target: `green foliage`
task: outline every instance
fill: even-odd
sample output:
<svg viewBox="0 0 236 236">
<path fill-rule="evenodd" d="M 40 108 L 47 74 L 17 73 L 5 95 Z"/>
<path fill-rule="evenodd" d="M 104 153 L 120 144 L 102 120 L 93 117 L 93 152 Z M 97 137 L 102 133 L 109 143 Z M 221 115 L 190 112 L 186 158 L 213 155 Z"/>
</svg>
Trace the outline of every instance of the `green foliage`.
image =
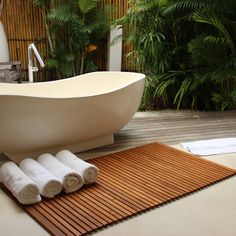
<svg viewBox="0 0 236 236">
<path fill-rule="evenodd" d="M 48 5 L 49 1 L 47 0 L 33 0 L 34 4 L 38 5 L 42 7 L 46 7 Z"/>
<path fill-rule="evenodd" d="M 73 76 L 94 70 L 95 66 L 91 59 L 90 55 L 97 47 L 98 43 L 105 35 L 109 28 L 109 26 L 106 12 L 98 7 L 99 0 L 65 0 L 53 1 L 33 0 L 36 4 L 40 5 L 42 9 L 47 8 L 46 21 L 49 27 L 48 35 L 49 33 L 52 46 L 50 52 L 50 56 L 47 62 L 48 66 L 56 70 L 61 78 Z"/>
<path fill-rule="evenodd" d="M 88 13 L 96 7 L 99 1 L 100 0 L 89 0 L 91 1 L 85 0 L 77 0 L 78 5 L 80 10 L 83 14 L 87 14 Z"/>
<path fill-rule="evenodd" d="M 149 0 L 130 0 L 131 7 L 125 16 L 117 22 L 129 27 L 129 34 L 126 39 L 134 44 L 134 49 L 129 55 L 136 55 L 138 66 L 148 77 L 142 109 L 157 108 L 186 108 L 208 110 L 220 109 L 221 110 L 236 108 L 236 55 L 235 51 L 236 39 L 236 32 L 235 28 L 236 24 L 236 0 L 175 0 L 163 1 L 157 0 L 153 1 Z"/>
</svg>

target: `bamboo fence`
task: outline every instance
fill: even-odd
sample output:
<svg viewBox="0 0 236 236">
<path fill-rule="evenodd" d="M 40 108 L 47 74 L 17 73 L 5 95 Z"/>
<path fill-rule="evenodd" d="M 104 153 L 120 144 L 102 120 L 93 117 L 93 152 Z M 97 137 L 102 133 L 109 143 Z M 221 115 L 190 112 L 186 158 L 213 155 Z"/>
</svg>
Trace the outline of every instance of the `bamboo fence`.
<svg viewBox="0 0 236 236">
<path fill-rule="evenodd" d="M 8 39 L 10 55 L 10 61 L 20 61 L 22 65 L 23 78 L 27 81 L 27 73 L 28 59 L 27 48 L 29 43 L 34 42 L 43 58 L 47 58 L 46 41 L 46 33 L 44 21 L 39 7 L 33 4 L 33 0 L 5 0 L 1 17 L 6 33 Z M 101 0 L 101 6 L 112 5 L 116 7 L 116 11 L 112 12 L 110 16 L 111 20 L 119 18 L 123 16 L 126 12 L 128 8 L 128 0 Z M 94 58 L 99 70 L 106 70 L 107 62 L 107 40 L 105 39 L 100 45 L 98 49 L 94 54 Z M 122 70 L 127 71 L 133 70 L 132 63 L 131 64 L 132 58 L 127 60 L 126 55 L 131 49 L 131 46 L 123 44 Z M 53 76 L 49 69 L 43 69 L 39 68 L 39 73 L 37 73 L 36 80 L 37 81 L 51 80 Z"/>
</svg>

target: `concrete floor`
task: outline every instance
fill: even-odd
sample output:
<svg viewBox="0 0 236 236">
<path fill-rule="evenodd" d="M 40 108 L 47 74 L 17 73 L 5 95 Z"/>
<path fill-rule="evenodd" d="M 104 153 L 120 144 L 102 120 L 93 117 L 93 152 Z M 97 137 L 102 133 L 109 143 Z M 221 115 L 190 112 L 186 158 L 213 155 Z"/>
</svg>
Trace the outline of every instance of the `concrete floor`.
<svg viewBox="0 0 236 236">
<path fill-rule="evenodd" d="M 236 214 L 236 177 L 234 177 L 178 200 L 140 215 L 134 217 L 127 220 L 94 233 L 95 236 L 119 236 L 123 235 L 136 236 L 155 236 L 153 235 L 168 236 L 236 236 L 236 228 L 235 224 Z M 18 206 L 0 189 L 0 236 L 13 236 L 17 235 L 32 236 L 30 235 L 39 236 L 49 235 L 46 231 Z M 208 156 L 204 158 L 223 165 L 236 169 L 236 153 L 231 154 Z M 174 145 L 174 147 L 181 149 L 180 145 Z"/>
</svg>

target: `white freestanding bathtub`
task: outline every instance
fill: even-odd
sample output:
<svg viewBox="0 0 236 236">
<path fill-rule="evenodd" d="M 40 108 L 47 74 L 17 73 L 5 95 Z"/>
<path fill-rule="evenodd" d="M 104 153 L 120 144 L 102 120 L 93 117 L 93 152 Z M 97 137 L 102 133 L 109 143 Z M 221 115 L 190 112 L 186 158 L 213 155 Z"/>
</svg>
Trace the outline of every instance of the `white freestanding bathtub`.
<svg viewBox="0 0 236 236">
<path fill-rule="evenodd" d="M 0 152 L 4 152 L 12 159 L 17 162 L 26 157 L 33 157 L 45 152 L 50 152 L 53 154 L 59 150 L 64 149 L 68 149 L 74 152 L 78 152 L 114 143 L 113 133 L 120 129 L 127 123 L 137 110 L 143 94 L 145 83 L 145 74 L 126 72 L 95 72 L 57 81 L 25 84 L 14 84 L 0 83 Z"/>
</svg>

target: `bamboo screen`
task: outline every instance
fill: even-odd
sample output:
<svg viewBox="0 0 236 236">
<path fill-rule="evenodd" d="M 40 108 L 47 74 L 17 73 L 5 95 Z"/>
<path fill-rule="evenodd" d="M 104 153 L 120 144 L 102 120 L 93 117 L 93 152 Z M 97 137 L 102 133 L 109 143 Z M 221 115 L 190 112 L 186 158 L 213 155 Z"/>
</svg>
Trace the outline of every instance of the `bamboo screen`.
<svg viewBox="0 0 236 236">
<path fill-rule="evenodd" d="M 42 17 L 41 13 L 38 7 L 33 4 L 31 0 L 5 0 L 3 8 L 2 20 L 6 33 L 8 39 L 10 55 L 10 60 L 15 61 L 21 61 L 22 65 L 23 77 L 27 79 L 27 71 L 28 59 L 27 48 L 29 43 L 34 42 L 38 48 L 43 58 L 45 58 L 45 39 L 46 35 Z M 40 70 L 37 74 L 36 80 L 40 80 L 44 78 L 47 71 L 45 68 L 44 70 Z"/>
<path fill-rule="evenodd" d="M 3 12 L 1 18 L 5 29 L 8 40 L 10 53 L 10 61 L 21 61 L 22 64 L 23 78 L 27 80 L 27 69 L 28 59 L 27 48 L 29 43 L 34 42 L 43 58 L 46 58 L 46 36 L 45 27 L 43 19 L 40 8 L 34 5 L 32 0 L 4 0 Z M 101 6 L 110 5 L 114 5 L 117 9 L 111 14 L 111 19 L 116 19 L 124 15 L 128 8 L 128 0 L 101 0 Z M 105 39 L 104 41 L 95 53 L 95 61 L 98 66 L 99 70 L 106 70 L 107 58 L 107 42 Z M 130 45 L 123 45 L 123 51 L 122 70 L 133 70 L 131 60 L 126 58 L 126 54 L 130 49 Z M 43 69 L 39 68 L 39 72 L 36 77 L 36 81 L 46 80 L 50 80 L 52 76 L 48 69 Z"/>
</svg>

